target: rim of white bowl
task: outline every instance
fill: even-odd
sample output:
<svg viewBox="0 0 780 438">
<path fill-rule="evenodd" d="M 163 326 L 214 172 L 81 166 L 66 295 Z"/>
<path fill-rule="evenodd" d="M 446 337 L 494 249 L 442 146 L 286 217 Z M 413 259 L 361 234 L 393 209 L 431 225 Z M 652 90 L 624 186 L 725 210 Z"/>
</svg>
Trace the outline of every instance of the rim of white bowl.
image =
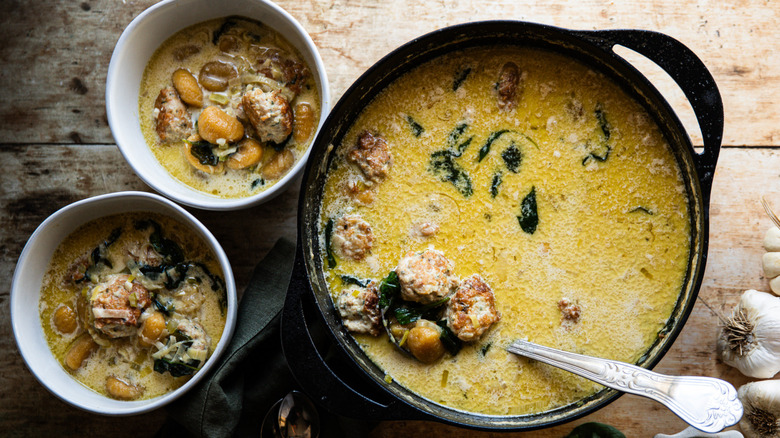
<svg viewBox="0 0 780 438">
<path fill-rule="evenodd" d="M 115 141 L 126 161 L 138 176 L 155 191 L 177 202 L 196 208 L 208 210 L 233 210 L 246 208 L 266 202 L 282 193 L 299 177 L 307 162 L 314 142 L 330 110 L 331 103 L 330 88 L 324 63 L 316 46 L 310 36 L 298 21 L 283 9 L 270 1 L 260 0 L 225 0 L 218 2 L 210 0 L 165 0 L 150 7 L 133 19 L 118 39 L 108 67 L 105 98 L 108 122 Z M 320 119 L 309 146 L 287 174 L 270 188 L 257 194 L 242 198 L 219 198 L 194 189 L 171 176 L 153 156 L 141 133 L 138 111 L 138 95 L 141 76 L 151 54 L 168 38 L 185 27 L 205 21 L 233 15 L 242 16 L 264 22 L 258 15 L 270 17 L 279 22 L 274 25 L 267 24 L 282 35 L 299 50 L 310 67 L 314 67 L 314 77 L 319 88 L 321 109 Z M 129 83 L 118 79 L 128 70 L 122 67 L 132 55 L 130 43 L 140 35 L 155 31 L 146 26 L 149 21 L 175 12 L 182 24 L 169 31 L 158 30 L 157 34 L 164 34 L 143 59 L 137 81 Z M 119 111 L 113 110 L 129 100 L 131 101 L 130 109 Z M 131 114 L 132 124 L 122 120 Z M 121 99 L 129 93 L 134 99 Z"/>
<path fill-rule="evenodd" d="M 27 367 L 38 381 L 49 391 L 63 401 L 82 410 L 104 415 L 121 416 L 138 414 L 154 410 L 180 397 L 199 382 L 215 366 L 231 339 L 236 325 L 237 309 L 237 294 L 231 265 L 224 250 L 210 231 L 197 219 L 177 204 L 159 195 L 147 192 L 125 191 L 96 196 L 75 202 L 58 210 L 40 224 L 25 244 L 17 263 L 12 281 L 10 300 L 11 320 L 15 341 Z M 221 338 L 211 356 L 200 371 L 182 386 L 168 393 L 151 399 L 134 401 L 120 401 L 103 396 L 81 384 L 67 372 L 51 353 L 44 335 L 38 309 L 43 275 L 48 267 L 53 252 L 65 237 L 87 222 L 101 217 L 136 211 L 152 211 L 170 216 L 184 223 L 205 240 L 214 252 L 223 271 L 228 301 L 226 324 Z"/>
</svg>

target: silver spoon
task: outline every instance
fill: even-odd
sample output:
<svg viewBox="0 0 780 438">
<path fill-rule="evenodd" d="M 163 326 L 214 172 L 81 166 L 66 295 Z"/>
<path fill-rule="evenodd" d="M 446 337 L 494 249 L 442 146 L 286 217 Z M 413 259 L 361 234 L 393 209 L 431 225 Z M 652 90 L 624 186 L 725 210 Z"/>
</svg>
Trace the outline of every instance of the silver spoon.
<svg viewBox="0 0 780 438">
<path fill-rule="evenodd" d="M 743 407 L 733 386 L 725 381 L 709 377 L 683 376 L 666 376 L 631 364 L 572 353 L 519 340 L 507 347 L 509 352 L 534 359 L 576 374 L 598 383 L 616 390 L 650 398 L 663 404 L 687 423 L 703 432 L 714 433 L 737 423 L 742 417 Z"/>
<path fill-rule="evenodd" d="M 261 427 L 261 438 L 317 438 L 320 430 L 320 422 L 317 409 L 306 395 L 298 391 L 292 391 L 283 398 L 276 402 L 266 414 Z"/>
</svg>

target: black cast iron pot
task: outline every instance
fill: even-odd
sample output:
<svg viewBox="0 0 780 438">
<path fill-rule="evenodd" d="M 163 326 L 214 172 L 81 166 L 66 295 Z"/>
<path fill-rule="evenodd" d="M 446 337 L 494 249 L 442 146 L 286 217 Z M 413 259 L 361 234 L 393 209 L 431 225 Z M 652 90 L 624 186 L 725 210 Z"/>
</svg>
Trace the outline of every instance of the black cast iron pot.
<svg viewBox="0 0 780 438">
<path fill-rule="evenodd" d="M 460 411 L 428 401 L 394 382 L 386 384 L 383 371 L 370 361 L 341 323 L 339 315 L 333 305 L 322 273 L 323 253 L 318 236 L 321 200 L 329 162 L 334 157 L 343 137 L 360 112 L 378 93 L 399 76 L 423 63 L 446 53 L 476 46 L 514 45 L 545 49 L 574 58 L 612 79 L 644 107 L 660 127 L 673 150 L 682 172 L 689 203 L 691 237 L 688 271 L 676 306 L 661 336 L 637 364 L 649 369 L 658 363 L 680 332 L 694 304 L 703 276 L 707 251 L 709 197 L 721 141 L 723 122 L 722 100 L 713 79 L 701 61 L 680 42 L 659 33 L 635 30 L 577 31 L 516 21 L 488 21 L 453 26 L 427 34 L 404 45 L 380 60 L 353 84 L 332 110 L 314 144 L 304 176 L 298 214 L 298 250 L 282 320 L 282 344 L 291 370 L 304 390 L 332 412 L 352 418 L 383 420 L 396 419 L 428 419 L 477 429 L 494 430 L 527 430 L 551 426 L 589 414 L 616 399 L 621 393 L 608 388 L 575 403 L 537 414 L 514 416 L 490 416 Z M 678 118 L 665 100 L 643 75 L 612 50 L 615 45 L 622 45 L 642 54 L 664 69 L 682 89 L 693 107 L 703 136 L 704 151 L 697 153 Z M 328 335 L 324 345 L 334 346 L 336 359 L 328 359 L 312 340 L 311 331 L 319 324 Z"/>
</svg>

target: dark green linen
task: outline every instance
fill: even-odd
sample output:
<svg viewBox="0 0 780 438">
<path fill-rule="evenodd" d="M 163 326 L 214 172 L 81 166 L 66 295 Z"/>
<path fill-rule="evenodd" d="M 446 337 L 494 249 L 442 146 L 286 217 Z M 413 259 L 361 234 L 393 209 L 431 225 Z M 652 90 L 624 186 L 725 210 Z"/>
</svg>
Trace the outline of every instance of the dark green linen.
<svg viewBox="0 0 780 438">
<path fill-rule="evenodd" d="M 156 436 L 161 437 L 183 436 L 208 437 L 259 436 L 261 424 L 265 415 L 272 405 L 293 389 L 299 389 L 288 368 L 281 349 L 280 318 L 291 273 L 296 246 L 287 240 L 281 239 L 257 266 L 239 304 L 237 324 L 231 341 L 216 367 L 195 387 L 168 406 L 169 418 Z M 365 436 L 371 425 L 338 418 L 319 408 L 322 425 L 321 437 Z"/>
</svg>

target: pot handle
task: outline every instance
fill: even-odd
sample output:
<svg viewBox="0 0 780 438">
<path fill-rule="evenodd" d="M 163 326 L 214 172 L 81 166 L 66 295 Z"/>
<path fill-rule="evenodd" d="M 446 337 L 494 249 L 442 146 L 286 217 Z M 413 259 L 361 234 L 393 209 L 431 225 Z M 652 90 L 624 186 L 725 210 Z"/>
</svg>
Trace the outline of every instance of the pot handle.
<svg viewBox="0 0 780 438">
<path fill-rule="evenodd" d="M 702 61 L 687 47 L 676 39 L 661 33 L 643 30 L 600 30 L 598 31 L 579 31 L 580 35 L 604 49 L 616 58 L 627 63 L 625 59 L 616 54 L 613 50 L 614 45 L 618 44 L 631 49 L 645 56 L 666 71 L 683 91 L 694 111 L 702 134 L 704 149 L 701 154 L 693 153 L 694 163 L 705 195 L 709 198 L 715 168 L 721 146 L 724 120 L 722 99 L 713 77 Z"/>
<path fill-rule="evenodd" d="M 412 420 L 426 418 L 420 412 L 397 399 L 384 403 L 372 399 L 355 389 L 337 375 L 326 362 L 317 349 L 306 321 L 303 305 L 311 300 L 310 288 L 301 254 L 301 247 L 299 242 L 290 285 L 287 294 L 281 320 L 282 349 L 288 365 L 295 379 L 304 391 L 332 413 L 349 418 L 372 421 L 387 420 Z"/>
</svg>

